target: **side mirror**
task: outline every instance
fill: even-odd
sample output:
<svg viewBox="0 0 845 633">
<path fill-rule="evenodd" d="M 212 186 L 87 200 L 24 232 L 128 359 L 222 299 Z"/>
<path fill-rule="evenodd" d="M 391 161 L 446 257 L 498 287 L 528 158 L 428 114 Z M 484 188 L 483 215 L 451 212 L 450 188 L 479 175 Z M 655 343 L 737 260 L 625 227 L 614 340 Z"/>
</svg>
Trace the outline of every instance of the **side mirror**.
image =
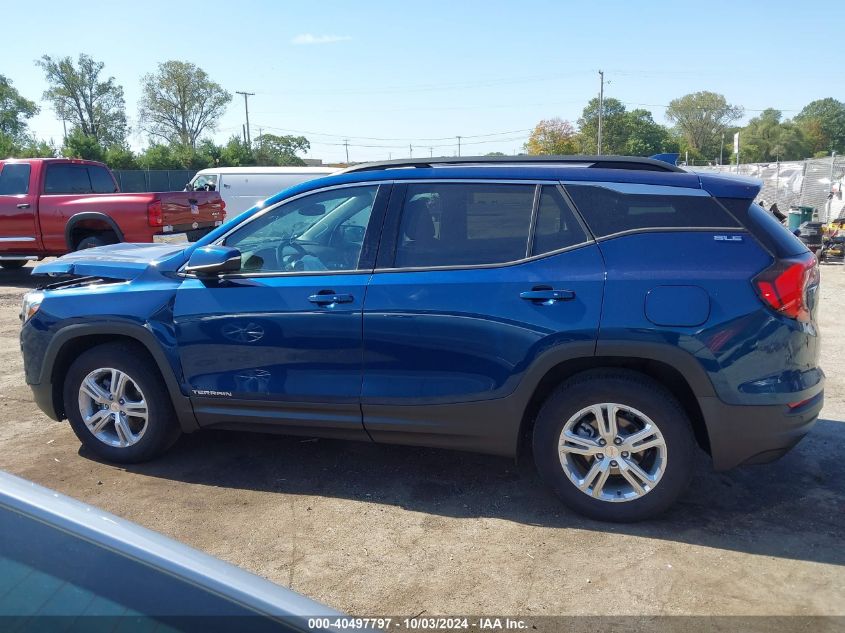
<svg viewBox="0 0 845 633">
<path fill-rule="evenodd" d="M 198 248 L 192 253 L 185 269 L 185 273 L 194 274 L 198 277 L 213 277 L 227 273 L 239 272 L 241 268 L 241 254 L 238 249 L 224 246 L 213 245 Z"/>
</svg>

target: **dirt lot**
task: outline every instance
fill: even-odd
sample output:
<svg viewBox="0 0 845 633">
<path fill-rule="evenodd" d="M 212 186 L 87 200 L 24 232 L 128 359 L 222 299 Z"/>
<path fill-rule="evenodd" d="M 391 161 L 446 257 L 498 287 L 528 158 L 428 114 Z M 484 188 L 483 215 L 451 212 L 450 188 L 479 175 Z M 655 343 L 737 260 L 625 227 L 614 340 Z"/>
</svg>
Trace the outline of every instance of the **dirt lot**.
<svg viewBox="0 0 845 633">
<path fill-rule="evenodd" d="M 780 462 L 715 475 L 702 455 L 693 485 L 681 503 L 660 521 L 632 526 L 603 525 L 571 514 L 541 487 L 529 463 L 517 466 L 505 459 L 441 451 L 239 433 L 207 432 L 184 437 L 164 459 L 130 469 L 99 463 L 82 453 L 68 425 L 47 420 L 34 406 L 24 381 L 17 337 L 19 302 L 31 281 L 26 270 L 0 276 L 0 346 L 4 361 L 0 374 L 0 467 L 159 531 L 345 611 L 362 615 L 495 614 L 845 614 L 845 327 L 845 266 L 823 266 L 821 324 L 826 340 L 823 364 L 829 378 L 822 419 L 808 438 Z"/>
</svg>

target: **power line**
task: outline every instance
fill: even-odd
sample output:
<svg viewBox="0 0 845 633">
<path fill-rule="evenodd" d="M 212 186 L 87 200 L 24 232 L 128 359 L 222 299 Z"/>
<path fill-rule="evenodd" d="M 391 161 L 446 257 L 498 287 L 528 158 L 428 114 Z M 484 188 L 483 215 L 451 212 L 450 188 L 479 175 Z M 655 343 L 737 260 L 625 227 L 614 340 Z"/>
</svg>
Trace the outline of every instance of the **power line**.
<svg viewBox="0 0 845 633">
<path fill-rule="evenodd" d="M 262 124 L 266 128 L 284 132 L 307 135 L 328 137 L 340 139 L 353 139 L 379 141 L 420 141 L 424 142 L 433 141 L 442 141 L 454 139 L 456 136 L 438 137 L 380 137 L 360 136 L 345 134 L 327 133 L 283 128 Z M 533 128 L 524 129 L 473 135 L 462 135 L 461 138 L 484 138 L 530 132 Z"/>
</svg>

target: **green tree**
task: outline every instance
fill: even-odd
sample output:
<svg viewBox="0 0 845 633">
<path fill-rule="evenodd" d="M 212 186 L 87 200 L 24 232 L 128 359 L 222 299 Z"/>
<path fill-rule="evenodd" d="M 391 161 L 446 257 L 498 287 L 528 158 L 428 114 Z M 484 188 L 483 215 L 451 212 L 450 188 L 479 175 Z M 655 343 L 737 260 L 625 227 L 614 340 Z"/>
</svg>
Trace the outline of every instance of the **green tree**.
<svg viewBox="0 0 845 633">
<path fill-rule="evenodd" d="M 210 166 L 220 166 L 223 153 L 223 147 L 214 143 L 211 139 L 204 139 L 197 145 L 197 154 L 201 156 L 204 161 Z"/>
<path fill-rule="evenodd" d="M 536 125 L 524 147 L 525 151 L 530 155 L 569 155 L 577 153 L 576 133 L 574 128 L 570 122 L 557 118 L 542 120 Z"/>
<path fill-rule="evenodd" d="M 104 161 L 111 169 L 139 169 L 138 159 L 127 144 L 115 144 L 108 147 L 105 152 Z"/>
<path fill-rule="evenodd" d="M 655 122 L 652 117 L 652 113 L 643 109 L 636 109 L 626 113 L 625 126 L 627 136 L 624 147 L 624 154 L 632 156 L 650 156 L 654 154 L 665 152 L 675 152 L 679 150 L 678 143 L 665 127 Z"/>
<path fill-rule="evenodd" d="M 813 153 L 835 151 L 839 153 L 845 153 L 845 103 L 832 97 L 813 101 L 803 108 L 799 114 L 795 116 L 794 120 L 802 130 L 809 143 L 809 150 Z"/>
<path fill-rule="evenodd" d="M 282 136 L 270 134 L 263 134 L 255 140 L 254 153 L 257 165 L 276 166 L 304 166 L 305 162 L 295 154 L 299 152 L 305 152 L 310 148 L 310 144 L 306 138 L 301 136 Z"/>
<path fill-rule="evenodd" d="M 47 158 L 56 157 L 57 153 L 57 148 L 51 141 L 38 140 L 30 138 L 25 144 L 18 149 L 16 156 L 22 158 Z"/>
<path fill-rule="evenodd" d="M 763 162 L 779 160 L 797 160 L 805 157 L 809 151 L 806 140 L 798 126 L 788 121 L 782 121 L 782 114 L 779 110 L 769 108 L 750 120 L 747 126 L 740 131 L 740 149 L 742 162 Z"/>
<path fill-rule="evenodd" d="M 137 160 L 139 165 L 142 169 L 180 169 L 182 166 L 174 152 L 171 146 L 163 144 L 152 144 L 140 153 Z"/>
<path fill-rule="evenodd" d="M 139 107 L 139 117 L 142 128 L 152 136 L 170 143 L 176 143 L 194 148 L 204 132 L 213 130 L 232 98 L 231 94 L 210 79 L 205 71 L 191 63 L 172 60 L 159 64 L 157 73 L 145 75 L 141 81 L 142 94 Z"/>
<path fill-rule="evenodd" d="M 79 128 L 75 128 L 70 132 L 65 140 L 62 152 L 63 155 L 69 158 L 77 158 L 100 161 L 104 161 L 106 150 L 96 137 L 86 134 Z"/>
<path fill-rule="evenodd" d="M 682 96 L 671 101 L 666 111 L 666 118 L 672 122 L 685 140 L 689 148 L 710 159 L 718 156 L 722 134 L 730 123 L 741 118 L 743 114 L 743 108 L 729 104 L 723 95 L 706 90 Z"/>
<path fill-rule="evenodd" d="M 26 141 L 27 133 L 27 120 L 33 117 L 39 110 L 36 104 L 20 95 L 9 80 L 4 76 L 0 74 L 0 137 L 6 137 L 10 146 L 17 142 Z"/>
<path fill-rule="evenodd" d="M 70 56 L 56 59 L 46 55 L 35 63 L 44 70 L 49 89 L 44 92 L 43 98 L 51 103 L 58 117 L 71 122 L 72 130 L 93 138 L 104 147 L 116 143 L 122 143 L 128 133 L 123 90 L 113 77 L 101 80 L 104 65 L 85 54 L 80 54 L 76 65 Z"/>
<path fill-rule="evenodd" d="M 221 166 L 248 166 L 255 165 L 255 158 L 251 150 L 241 138 L 239 135 L 232 135 L 222 150 L 220 160 Z"/>
<path fill-rule="evenodd" d="M 624 104 L 616 98 L 605 98 L 603 104 L 602 129 L 602 154 L 626 154 L 626 143 L 629 135 L 628 124 L 628 114 Z M 578 120 L 580 149 L 583 154 L 596 154 L 598 149 L 597 145 L 599 110 L 599 98 L 593 98 L 588 103 Z"/>
</svg>

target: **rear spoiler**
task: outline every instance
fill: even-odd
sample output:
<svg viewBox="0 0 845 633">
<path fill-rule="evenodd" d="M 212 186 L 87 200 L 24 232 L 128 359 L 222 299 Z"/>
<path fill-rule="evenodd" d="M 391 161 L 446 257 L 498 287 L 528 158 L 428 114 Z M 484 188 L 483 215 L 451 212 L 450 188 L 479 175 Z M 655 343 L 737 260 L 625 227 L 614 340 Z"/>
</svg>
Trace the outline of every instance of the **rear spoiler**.
<svg viewBox="0 0 845 633">
<path fill-rule="evenodd" d="M 667 163 L 674 166 L 677 164 L 678 159 L 680 155 L 679 153 L 659 153 L 661 154 L 656 154 L 649 157 L 650 159 L 659 161 Z"/>
</svg>

